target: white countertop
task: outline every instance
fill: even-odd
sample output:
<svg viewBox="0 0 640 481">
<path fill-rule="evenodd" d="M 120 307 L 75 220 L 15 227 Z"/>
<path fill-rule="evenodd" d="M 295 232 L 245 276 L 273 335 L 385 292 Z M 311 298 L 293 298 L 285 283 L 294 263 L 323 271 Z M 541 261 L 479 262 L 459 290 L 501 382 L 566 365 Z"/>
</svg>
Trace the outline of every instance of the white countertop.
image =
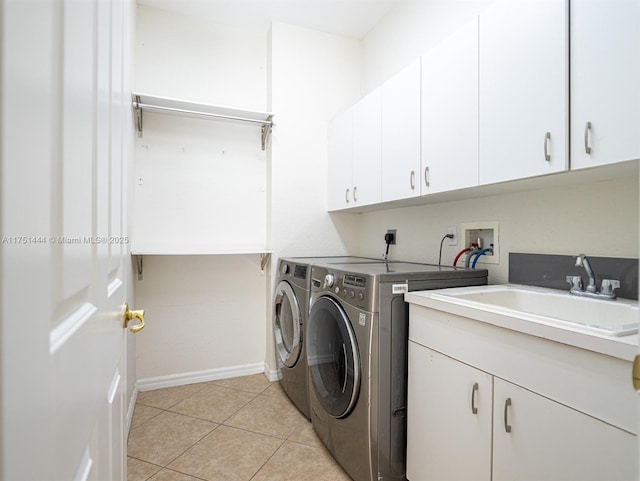
<svg viewBox="0 0 640 481">
<path fill-rule="evenodd" d="M 405 294 L 405 299 L 408 303 L 433 309 L 472 319 L 499 327 L 516 331 L 610 356 L 632 362 L 639 349 L 639 337 L 637 333 L 624 336 L 615 336 L 592 331 L 577 324 L 573 324 L 560 321 L 555 322 L 545 317 L 532 315 L 515 310 L 495 307 L 483 303 L 470 301 L 448 296 L 445 294 L 475 293 L 488 292 L 505 286 L 481 286 L 409 292 Z M 526 286 L 516 287 L 537 290 L 546 289 Z M 620 302 L 618 301 L 600 301 L 604 302 Z M 630 302 L 625 300 L 621 302 Z"/>
</svg>

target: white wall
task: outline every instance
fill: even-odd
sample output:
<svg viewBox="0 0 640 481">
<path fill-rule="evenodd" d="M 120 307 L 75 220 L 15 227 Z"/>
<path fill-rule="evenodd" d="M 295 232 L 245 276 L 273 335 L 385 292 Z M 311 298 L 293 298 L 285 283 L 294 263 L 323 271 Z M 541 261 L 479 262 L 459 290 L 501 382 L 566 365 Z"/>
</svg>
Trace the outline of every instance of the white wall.
<svg viewBox="0 0 640 481">
<path fill-rule="evenodd" d="M 144 278 L 136 281 L 136 307 L 146 309 L 146 328 L 137 335 L 137 379 L 174 378 L 191 373 L 216 373 L 229 368 L 242 370 L 248 365 L 263 364 L 265 357 L 267 277 L 261 274 L 259 255 L 228 256 L 143 256 Z M 167 212 L 167 234 L 155 230 L 153 236 L 174 239 L 179 219 L 191 226 L 208 225 L 205 230 L 190 229 L 187 239 L 203 245 L 219 241 L 229 229 L 233 231 L 236 208 L 243 212 L 266 211 L 266 155 L 260 151 L 259 128 L 211 121 L 152 115 L 146 117 L 144 138 L 136 140 L 138 152 L 136 169 L 144 169 L 145 184 L 133 188 L 144 189 L 150 181 L 166 182 L 165 193 L 155 201 L 170 200 Z M 134 91 L 252 110 L 267 111 L 266 67 L 266 37 L 264 32 L 220 26 L 200 19 L 140 6 L 137 13 L 135 77 Z M 168 213 L 179 204 L 179 198 L 171 201 L 177 190 L 185 196 L 197 191 L 197 206 L 172 217 Z M 228 168 L 254 163 L 262 159 L 262 169 L 245 169 L 228 177 Z M 242 195 L 249 184 L 258 191 L 256 195 Z M 139 152 L 149 146 L 151 154 L 142 159 Z M 134 222 L 132 237 L 136 240 L 136 229 L 145 222 Z M 218 198 L 221 189 L 228 189 L 229 194 L 223 200 Z M 227 135 L 240 128 L 246 129 L 247 134 Z M 155 220 L 154 229 L 163 222 L 161 212 Z M 258 215 L 264 232 L 266 214 Z M 262 205 L 252 204 L 257 194 Z M 172 132 L 171 136 L 158 134 Z"/>
<path fill-rule="evenodd" d="M 328 215 L 326 206 L 328 129 L 329 120 L 338 112 L 357 100 L 360 95 L 360 43 L 356 40 L 284 24 L 275 23 L 270 30 L 269 69 L 269 110 L 275 114 L 275 124 L 270 157 L 271 195 L 270 235 L 274 267 L 278 257 L 289 256 L 337 255 L 357 253 L 359 247 L 358 234 L 359 215 L 349 214 Z M 270 319 L 266 340 L 268 365 L 275 369 Z M 271 312 L 270 297 L 266 311 Z"/>
<path fill-rule="evenodd" d="M 383 82 L 401 70 L 452 33 L 459 27 L 485 9 L 493 0 L 414 0 L 402 2 L 365 36 L 362 42 L 363 48 L 363 68 L 362 91 L 364 95 L 372 91 Z"/>
<path fill-rule="evenodd" d="M 196 375 L 214 375 L 229 368 L 239 369 L 249 365 L 262 367 L 264 362 L 266 326 L 264 310 L 265 300 L 265 277 L 261 272 L 255 255 L 235 256 L 148 256 L 144 258 L 144 280 L 136 282 L 136 302 L 145 309 L 146 328 L 137 335 L 137 379 L 191 374 Z"/>
<path fill-rule="evenodd" d="M 263 32 L 219 25 L 192 17 L 175 14 L 148 7 L 138 6 L 137 25 L 135 90 L 139 92 L 259 111 L 266 111 L 266 40 Z"/>
<path fill-rule="evenodd" d="M 631 177 L 626 179 L 541 189 L 438 204 L 410 207 L 363 214 L 361 237 L 361 254 L 369 256 L 379 255 L 387 228 L 397 228 L 398 243 L 390 248 L 391 258 L 433 263 L 437 263 L 440 242 L 448 226 L 457 226 L 459 233 L 461 223 L 477 221 L 499 221 L 500 264 L 477 264 L 489 269 L 489 283 L 503 283 L 508 281 L 508 252 L 515 252 L 575 255 L 583 252 L 587 255 L 636 258 L 638 254 L 638 178 Z M 461 246 L 449 247 L 445 240 L 442 257 L 443 264 L 450 265 Z"/>
<path fill-rule="evenodd" d="M 283 24 L 274 24 L 268 34 L 218 25 L 145 7 L 138 7 L 135 91 L 272 112 L 275 124 L 266 156 L 267 245 L 273 250 L 272 260 L 265 274 L 260 276 L 258 256 L 144 257 L 144 280 L 136 282 L 136 305 L 147 310 L 147 328 L 137 336 L 137 377 L 144 380 L 245 365 L 267 361 L 270 370 L 276 369 L 271 326 L 271 292 L 275 278 L 275 265 L 279 257 L 288 256 L 355 254 L 359 248 L 358 228 L 360 216 L 349 214 L 327 214 L 326 202 L 328 122 L 338 112 L 357 100 L 360 95 L 360 41 Z M 148 168 L 153 157 L 138 155 L 146 142 L 156 142 L 152 133 L 138 141 L 137 163 Z M 229 196 L 227 205 L 217 205 L 212 209 L 231 208 L 235 202 L 249 202 L 240 195 Z M 180 178 L 202 178 L 202 173 L 196 164 Z M 206 206 L 194 216 L 207 216 Z M 156 121 L 150 120 L 146 128 L 155 128 Z M 252 204 L 254 209 L 262 209 L 262 205 Z"/>
<path fill-rule="evenodd" d="M 500 224 L 500 265 L 489 265 L 491 283 L 507 282 L 509 252 L 522 252 L 560 254 L 577 254 L 581 252 L 597 256 L 638 257 L 638 178 L 630 178 L 572 186 L 548 188 L 431 205 L 395 209 L 361 214 L 360 255 L 378 256 L 384 246 L 383 236 L 388 228 L 398 228 L 398 244 L 391 248 L 392 258 L 431 262 L 437 262 L 440 241 L 447 228 L 465 222 L 498 220 Z M 402 3 L 363 39 L 363 91 L 368 92 L 451 33 L 460 25 L 486 8 L 491 0 L 463 1 L 438 1 Z M 443 263 L 451 263 L 455 254 L 463 247 L 446 247 L 446 241 L 443 250 Z"/>
<path fill-rule="evenodd" d="M 277 254 L 286 256 L 317 255 L 320 249 L 325 255 L 341 255 L 357 247 L 356 231 L 348 228 L 353 216 L 346 221 L 338 216 L 333 217 L 326 213 L 328 122 L 335 114 L 357 100 L 360 94 L 359 41 L 283 24 L 273 24 L 270 36 L 270 111 L 274 111 L 276 126 L 272 137 L 271 160 L 271 246 Z"/>
</svg>

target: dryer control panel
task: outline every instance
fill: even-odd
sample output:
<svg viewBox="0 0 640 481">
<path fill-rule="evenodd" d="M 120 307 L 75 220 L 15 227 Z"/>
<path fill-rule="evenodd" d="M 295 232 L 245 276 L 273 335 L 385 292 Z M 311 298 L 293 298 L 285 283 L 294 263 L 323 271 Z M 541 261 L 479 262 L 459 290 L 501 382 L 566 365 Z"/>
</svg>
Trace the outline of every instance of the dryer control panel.
<svg viewBox="0 0 640 481">
<path fill-rule="evenodd" d="M 370 311 L 372 296 L 371 290 L 373 283 L 370 276 L 341 272 L 330 268 L 313 266 L 312 275 L 312 292 L 325 291 L 330 292 L 342 300 L 355 307 L 365 310 Z"/>
</svg>

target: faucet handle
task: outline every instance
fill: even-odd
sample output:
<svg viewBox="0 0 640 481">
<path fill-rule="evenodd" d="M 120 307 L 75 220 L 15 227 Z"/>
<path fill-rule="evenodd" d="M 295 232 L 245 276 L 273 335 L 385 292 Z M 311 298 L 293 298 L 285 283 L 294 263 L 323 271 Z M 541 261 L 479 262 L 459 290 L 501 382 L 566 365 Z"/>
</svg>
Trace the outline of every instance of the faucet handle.
<svg viewBox="0 0 640 481">
<path fill-rule="evenodd" d="M 571 290 L 575 289 L 579 290 L 583 290 L 583 286 L 582 277 L 580 276 L 566 276 L 566 280 L 570 285 Z"/>
<path fill-rule="evenodd" d="M 621 287 L 619 286 L 621 285 L 619 280 L 603 279 L 601 285 L 601 293 L 609 295 L 612 295 L 614 290 Z"/>
</svg>

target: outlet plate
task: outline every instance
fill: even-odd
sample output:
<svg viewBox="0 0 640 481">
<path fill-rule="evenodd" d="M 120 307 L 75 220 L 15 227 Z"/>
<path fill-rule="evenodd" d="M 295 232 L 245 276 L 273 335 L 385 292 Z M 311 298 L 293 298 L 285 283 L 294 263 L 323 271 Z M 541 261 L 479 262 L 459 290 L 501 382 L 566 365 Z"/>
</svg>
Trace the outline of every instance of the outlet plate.
<svg viewBox="0 0 640 481">
<path fill-rule="evenodd" d="M 391 245 L 395 245 L 397 241 L 397 229 L 388 229 L 387 232 L 387 234 L 392 234 L 393 236 L 393 241 L 389 244 Z"/>
<path fill-rule="evenodd" d="M 464 243 L 464 247 L 468 247 L 479 238 L 481 239 L 481 248 L 486 248 L 493 244 L 493 254 L 487 253 L 481 256 L 476 263 L 481 264 L 500 264 L 499 248 L 500 244 L 499 239 L 499 221 L 479 221 L 477 222 L 465 223 L 461 224 L 461 238 Z"/>
<path fill-rule="evenodd" d="M 449 226 L 447 229 L 447 234 L 449 234 L 453 235 L 453 238 L 451 238 L 447 239 L 448 243 L 446 244 L 449 246 L 457 246 L 458 244 L 458 233 L 457 226 Z"/>
</svg>

